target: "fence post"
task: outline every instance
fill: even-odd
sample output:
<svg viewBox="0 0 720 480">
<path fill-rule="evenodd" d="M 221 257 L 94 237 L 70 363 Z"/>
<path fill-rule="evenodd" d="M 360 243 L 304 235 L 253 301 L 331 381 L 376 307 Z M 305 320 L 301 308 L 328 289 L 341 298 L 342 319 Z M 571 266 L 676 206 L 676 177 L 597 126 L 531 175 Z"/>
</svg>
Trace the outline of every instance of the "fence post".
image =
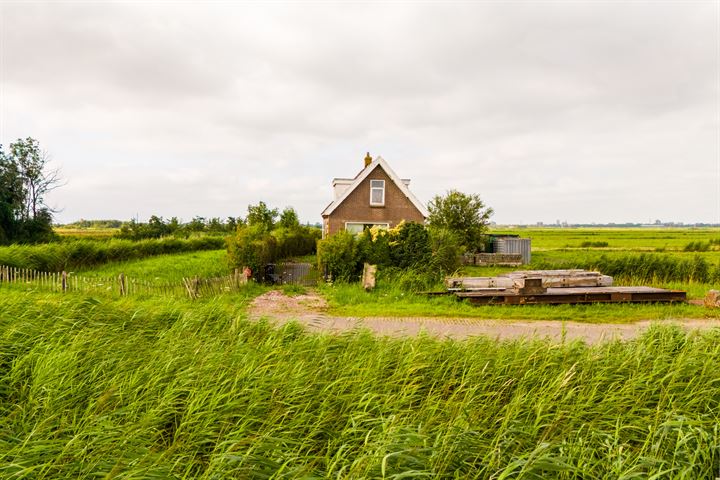
<svg viewBox="0 0 720 480">
<path fill-rule="evenodd" d="M 62 271 L 61 278 L 61 284 L 63 294 L 67 289 L 67 273 L 64 271 Z"/>
<path fill-rule="evenodd" d="M 127 294 L 126 290 L 125 279 L 124 273 L 120 273 L 118 279 L 119 280 L 120 294 L 121 296 L 125 296 Z"/>
</svg>

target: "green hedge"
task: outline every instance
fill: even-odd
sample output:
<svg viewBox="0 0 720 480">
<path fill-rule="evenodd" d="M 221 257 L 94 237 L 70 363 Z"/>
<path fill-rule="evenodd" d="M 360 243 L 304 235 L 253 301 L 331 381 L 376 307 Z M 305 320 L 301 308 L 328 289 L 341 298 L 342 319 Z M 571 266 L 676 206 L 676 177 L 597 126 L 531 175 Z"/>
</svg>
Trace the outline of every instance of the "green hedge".
<svg viewBox="0 0 720 480">
<path fill-rule="evenodd" d="M 222 249 L 225 245 L 225 240 L 220 237 L 212 237 L 208 236 L 185 240 L 172 238 L 135 241 L 115 239 L 104 242 L 89 240 L 77 240 L 69 242 L 62 242 L 37 245 L 14 245 L 6 247 L 0 247 L 0 265 L 18 268 L 26 268 L 44 271 L 57 271 L 82 268 L 110 262 L 133 260 L 158 255 L 203 250 L 213 250 Z"/>
<path fill-rule="evenodd" d="M 458 268 L 461 249 L 458 237 L 445 229 L 428 229 L 424 225 L 415 223 L 402 223 L 395 228 L 388 230 L 374 228 L 365 230 L 361 235 L 355 236 L 347 232 L 340 232 L 318 242 L 318 264 L 320 269 L 335 280 L 348 281 L 356 280 L 362 271 L 363 264 L 367 262 L 393 272 L 394 276 L 405 276 L 401 272 L 413 271 L 413 284 L 417 274 L 425 277 L 421 283 L 427 283 L 434 279 Z"/>
<path fill-rule="evenodd" d="M 308 255 L 316 253 L 317 241 L 321 237 L 321 232 L 318 228 L 298 226 L 291 228 L 279 228 L 269 231 L 261 225 L 239 227 L 235 236 L 228 237 L 227 242 L 228 253 L 231 266 L 240 268 L 248 266 L 255 272 L 261 272 L 265 265 L 283 259 Z"/>
</svg>

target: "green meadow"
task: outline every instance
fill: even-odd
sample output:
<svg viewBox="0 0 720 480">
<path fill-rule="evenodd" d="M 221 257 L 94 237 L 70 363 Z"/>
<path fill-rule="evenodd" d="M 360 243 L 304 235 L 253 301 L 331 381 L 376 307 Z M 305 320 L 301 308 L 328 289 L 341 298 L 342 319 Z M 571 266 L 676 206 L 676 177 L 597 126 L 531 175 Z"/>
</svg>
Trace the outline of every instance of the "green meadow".
<svg viewBox="0 0 720 480">
<path fill-rule="evenodd" d="M 342 335 L 309 334 L 293 323 L 281 328 L 245 319 L 245 306 L 260 290 L 249 287 L 244 293 L 196 302 L 179 299 L 117 299 L 3 290 L 0 312 L 0 478 L 60 479 L 123 478 L 375 479 L 442 478 L 548 479 L 629 478 L 714 478 L 720 466 L 720 436 L 717 400 L 720 396 L 720 329 L 690 335 L 674 327 L 655 326 L 637 340 L 594 345 L 522 340 L 501 342 L 485 338 L 457 341 L 426 338 L 390 339 L 359 332 Z"/>
<path fill-rule="evenodd" d="M 90 268 L 79 270 L 78 274 L 90 276 L 105 277 L 112 277 L 124 273 L 127 277 L 156 282 L 180 282 L 185 277 L 216 277 L 228 275 L 229 271 L 227 260 L 227 250 L 211 250 L 174 254 L 160 255 L 133 261 L 113 262 Z"/>
<path fill-rule="evenodd" d="M 519 235 L 523 238 L 531 238 L 533 250 L 579 249 L 586 248 L 582 246 L 585 242 L 608 243 L 607 250 L 645 251 L 682 250 L 688 244 L 692 242 L 707 242 L 720 239 L 720 228 L 692 228 L 688 227 L 664 228 L 553 228 L 520 227 L 509 229 L 494 229 L 489 233 Z"/>
</svg>

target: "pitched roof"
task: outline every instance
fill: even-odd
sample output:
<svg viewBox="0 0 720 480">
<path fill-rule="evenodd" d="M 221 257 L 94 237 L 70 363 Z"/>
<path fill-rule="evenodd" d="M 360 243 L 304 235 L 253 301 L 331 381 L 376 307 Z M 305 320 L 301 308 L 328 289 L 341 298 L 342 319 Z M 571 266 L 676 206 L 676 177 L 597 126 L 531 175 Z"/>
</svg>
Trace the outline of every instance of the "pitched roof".
<svg viewBox="0 0 720 480">
<path fill-rule="evenodd" d="M 353 179 L 352 184 L 350 184 L 340 197 L 327 206 L 321 215 L 324 216 L 331 214 L 370 174 L 374 169 L 378 167 L 382 168 L 391 180 L 420 212 L 426 219 L 429 215 L 427 208 L 422 204 L 408 188 L 405 182 L 393 171 L 382 157 L 378 156 Z"/>
</svg>

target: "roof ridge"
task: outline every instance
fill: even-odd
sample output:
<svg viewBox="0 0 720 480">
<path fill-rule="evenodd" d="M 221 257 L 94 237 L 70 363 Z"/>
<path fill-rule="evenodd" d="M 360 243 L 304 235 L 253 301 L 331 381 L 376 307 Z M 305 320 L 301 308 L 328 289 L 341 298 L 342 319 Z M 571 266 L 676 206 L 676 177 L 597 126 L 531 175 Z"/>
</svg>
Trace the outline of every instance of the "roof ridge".
<svg viewBox="0 0 720 480">
<path fill-rule="evenodd" d="M 418 210 L 426 219 L 429 215 L 428 210 L 414 195 L 403 181 L 392 169 L 382 157 L 379 155 L 369 164 L 353 179 L 353 183 L 343 192 L 339 198 L 335 200 L 322 211 L 322 216 L 330 215 L 362 182 L 376 167 L 381 167 L 393 182 Z"/>
</svg>

